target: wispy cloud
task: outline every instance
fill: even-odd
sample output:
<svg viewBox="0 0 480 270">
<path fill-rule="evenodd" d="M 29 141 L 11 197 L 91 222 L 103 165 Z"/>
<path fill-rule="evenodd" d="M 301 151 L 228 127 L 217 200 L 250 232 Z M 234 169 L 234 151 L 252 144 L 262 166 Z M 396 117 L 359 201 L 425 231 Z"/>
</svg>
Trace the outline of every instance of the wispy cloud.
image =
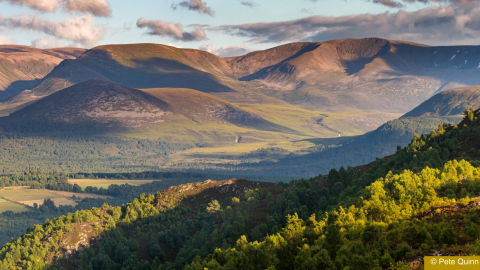
<svg viewBox="0 0 480 270">
<path fill-rule="evenodd" d="M 181 23 L 166 22 L 159 20 L 147 20 L 140 18 L 137 22 L 137 27 L 142 28 L 147 28 L 148 30 L 147 34 L 150 35 L 171 37 L 177 40 L 186 41 L 196 41 L 203 40 L 207 39 L 206 34 L 202 28 L 198 28 L 190 32 L 183 31 L 183 27 Z"/>
<path fill-rule="evenodd" d="M 252 51 L 247 47 L 245 46 L 237 46 L 235 45 L 226 47 L 214 48 L 212 44 L 201 45 L 200 49 L 219 56 L 222 57 L 230 57 L 243 55 L 248 53 Z"/>
<path fill-rule="evenodd" d="M 88 47 L 95 45 L 105 36 L 105 28 L 94 24 L 94 19 L 92 15 L 89 14 L 67 19 L 62 22 L 60 22 L 49 19 L 40 18 L 36 16 L 29 16 L 25 15 L 8 17 L 0 15 L 0 25 L 9 29 L 21 29 L 42 32 L 48 35 L 56 37 L 56 38 L 68 40 L 80 43 Z"/>
<path fill-rule="evenodd" d="M 62 41 L 64 40 L 53 39 L 47 36 L 45 36 L 38 39 L 32 40 L 31 44 L 34 47 L 42 49 L 54 48 L 67 47 L 83 47 L 82 44 L 78 43 L 73 43 Z"/>
<path fill-rule="evenodd" d="M 174 10 L 180 7 L 195 11 L 211 16 L 215 16 L 215 12 L 209 7 L 208 7 L 206 2 L 202 2 L 202 0 L 187 0 L 181 2 L 177 4 L 172 4 L 172 6 L 171 6 Z"/>
<path fill-rule="evenodd" d="M 249 7 L 254 7 L 258 5 L 258 4 L 255 3 L 251 1 L 243 0 L 239 0 L 239 3 L 242 5 Z"/>
<path fill-rule="evenodd" d="M 430 44 L 448 45 L 453 44 L 474 44 L 480 42 L 480 7 L 446 6 L 433 6 L 412 12 L 400 11 L 393 13 L 387 12 L 379 14 L 361 14 L 335 17 L 331 16 L 321 16 L 317 15 L 289 21 L 252 23 L 236 25 L 225 25 L 208 29 L 223 32 L 230 35 L 249 38 L 249 42 L 262 43 L 280 43 L 296 41 L 323 41 L 342 38 L 380 37 L 399 40 L 406 40 Z"/>
<path fill-rule="evenodd" d="M 7 2 L 13 5 L 25 6 L 32 9 L 43 12 L 54 12 L 61 8 L 65 11 L 69 12 L 80 13 L 89 13 L 95 16 L 106 17 L 111 17 L 112 11 L 109 2 L 106 0 L 0 0 L 0 2 Z"/>
</svg>

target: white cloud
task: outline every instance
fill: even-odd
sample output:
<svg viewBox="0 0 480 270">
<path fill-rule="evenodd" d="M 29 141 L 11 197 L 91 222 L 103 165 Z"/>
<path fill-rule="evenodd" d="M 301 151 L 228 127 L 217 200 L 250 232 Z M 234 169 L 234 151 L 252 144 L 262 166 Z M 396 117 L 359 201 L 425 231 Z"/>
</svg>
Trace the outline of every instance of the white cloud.
<svg viewBox="0 0 480 270">
<path fill-rule="evenodd" d="M 25 6 L 34 10 L 45 12 L 53 12 L 57 11 L 61 6 L 66 12 L 83 13 L 88 13 L 92 14 L 96 16 L 107 17 L 111 17 L 112 10 L 110 8 L 110 3 L 106 0 L 0 0 L 0 2 L 7 2 L 13 5 Z"/>
<path fill-rule="evenodd" d="M 25 15 L 21 16 L 15 16 L 7 17 L 0 15 L 0 25 L 12 29 L 19 29 L 30 30 L 38 32 L 42 32 L 48 35 L 56 37 L 56 38 L 68 40 L 80 43 L 88 47 L 96 45 L 105 35 L 105 28 L 99 26 L 94 24 L 94 19 L 92 15 L 85 15 L 67 19 L 62 22 L 58 22 L 50 19 L 43 19 L 36 16 L 29 16 Z"/>
<path fill-rule="evenodd" d="M 230 57 L 243 55 L 248 53 L 252 51 L 247 47 L 245 46 L 238 46 L 234 45 L 232 46 L 224 47 L 216 48 L 218 49 L 213 48 L 213 44 L 209 44 L 205 45 L 201 45 L 200 49 L 219 56 L 222 57 Z"/>
<path fill-rule="evenodd" d="M 82 44 L 78 43 L 72 43 L 66 42 L 62 40 L 52 39 L 47 36 L 45 36 L 38 39 L 32 40 L 31 44 L 34 47 L 42 49 L 56 48 L 67 47 L 79 47 L 79 48 L 83 47 Z"/>
<path fill-rule="evenodd" d="M 0 36 L 0 45 L 11 44 L 16 44 L 16 40 L 6 37 L 2 36 Z"/>
<path fill-rule="evenodd" d="M 150 35 L 164 36 L 171 37 L 177 40 L 188 41 L 196 41 L 203 40 L 207 39 L 206 34 L 203 29 L 198 28 L 190 32 L 183 32 L 183 25 L 179 23 L 166 22 L 159 20 L 147 20 L 140 18 L 137 22 L 137 27 L 142 28 L 147 28 L 149 31 L 146 33 Z"/>
</svg>

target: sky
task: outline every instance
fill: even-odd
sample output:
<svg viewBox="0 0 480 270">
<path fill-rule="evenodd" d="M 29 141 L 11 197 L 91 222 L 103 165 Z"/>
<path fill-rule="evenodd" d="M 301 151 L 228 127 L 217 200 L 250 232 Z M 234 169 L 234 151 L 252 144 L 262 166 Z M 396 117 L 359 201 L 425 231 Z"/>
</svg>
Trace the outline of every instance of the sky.
<svg viewBox="0 0 480 270">
<path fill-rule="evenodd" d="M 223 57 L 241 55 L 256 50 L 261 50 L 293 42 L 314 42 L 345 38 L 357 38 L 374 37 L 415 42 L 430 45 L 480 45 L 480 0 L 0 0 L 0 44 L 14 44 L 45 48 L 73 46 L 87 48 L 108 44 L 147 43 L 166 44 L 172 46 L 205 50 Z"/>
</svg>

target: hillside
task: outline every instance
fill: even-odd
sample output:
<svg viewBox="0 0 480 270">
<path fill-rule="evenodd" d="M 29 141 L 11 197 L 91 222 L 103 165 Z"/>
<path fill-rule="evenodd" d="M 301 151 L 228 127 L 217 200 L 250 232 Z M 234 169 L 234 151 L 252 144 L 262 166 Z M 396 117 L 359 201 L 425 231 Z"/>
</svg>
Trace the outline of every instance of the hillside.
<svg viewBox="0 0 480 270">
<path fill-rule="evenodd" d="M 106 81 L 92 79 L 72 86 L 54 93 L 18 111 L 3 119 L 4 123 L 38 122 L 49 123 L 57 123 L 71 125 L 94 125 L 89 127 L 114 133 L 124 134 L 129 131 L 140 133 L 142 129 L 160 129 L 166 131 L 175 129 L 177 138 L 181 133 L 186 132 L 194 125 L 201 129 L 208 130 L 208 125 L 220 125 L 242 127 L 270 131 L 296 132 L 271 123 L 252 113 L 245 111 L 238 107 L 208 94 L 190 89 L 174 89 L 168 88 L 139 90 L 122 86 Z M 165 140 L 168 134 L 163 133 L 156 135 Z M 187 140 L 182 141 L 195 141 L 195 135 Z"/>
<path fill-rule="evenodd" d="M 39 84 L 41 79 L 51 72 L 57 65 L 65 59 L 74 59 L 81 55 L 86 50 L 75 48 L 63 48 L 43 50 L 31 47 L 16 45 L 0 45 L 0 101 L 5 101 L 10 99 L 22 91 L 33 88 Z"/>
<path fill-rule="evenodd" d="M 99 79 L 116 83 L 130 88 L 157 88 L 166 87 L 195 89 L 204 92 L 226 92 L 234 91 L 224 84 L 216 76 L 221 76 L 230 72 L 229 68 L 221 58 L 203 51 L 180 49 L 164 45 L 150 44 L 133 44 L 131 45 L 109 45 L 96 47 L 87 51 L 78 59 L 65 61 L 44 78 L 33 90 L 16 97 L 15 101 L 30 101 L 55 92 L 78 83 L 92 79 Z"/>
<path fill-rule="evenodd" d="M 435 95 L 418 106 L 414 109 L 401 117 L 435 116 L 446 116 L 461 115 L 465 109 L 471 107 L 476 108 L 480 107 L 480 86 L 473 86 L 469 87 L 462 87 L 443 91 Z"/>
<path fill-rule="evenodd" d="M 435 254 L 468 255 L 477 254 L 479 249 L 476 239 L 480 236 L 480 211 L 477 206 L 479 194 L 480 162 L 478 153 L 480 122 L 474 118 L 480 116 L 480 111 L 475 111 L 472 119 L 466 118 L 458 126 L 440 125 L 437 131 L 414 137 L 408 147 L 398 149 L 395 154 L 363 167 L 336 170 L 332 169 L 327 176 L 320 175 L 309 180 L 298 180 L 285 184 L 260 183 L 237 179 L 186 184 L 143 195 L 119 208 L 106 205 L 87 211 L 81 211 L 48 221 L 31 229 L 23 236 L 5 245 L 0 251 L 1 267 L 7 269 L 21 268 L 64 269 L 153 269 L 312 269 L 359 269 L 423 267 L 422 256 Z"/>
<path fill-rule="evenodd" d="M 436 93 L 456 87 L 476 85 L 480 84 L 478 64 L 480 63 L 480 48 L 473 46 L 454 46 L 434 47 L 406 42 L 385 40 L 376 38 L 348 39 L 309 43 L 292 43 L 266 50 L 253 52 L 243 56 L 224 59 L 203 51 L 177 48 L 155 44 L 107 45 L 88 50 L 81 57 L 63 62 L 48 75 L 31 92 L 27 91 L 15 97 L 12 102 L 23 102 L 32 101 L 77 83 L 91 79 L 99 79 L 109 81 L 131 88 L 187 88 L 209 93 L 232 103 L 251 104 L 282 104 L 286 102 L 305 109 L 335 112 L 354 110 L 374 110 L 382 112 L 406 113 Z"/>
<path fill-rule="evenodd" d="M 314 43 L 295 43 L 284 45 L 263 51 L 256 51 L 243 56 L 227 58 L 235 77 L 260 89 L 261 93 L 280 99 L 304 108 L 338 111 L 346 108 L 369 109 L 393 112 L 407 112 L 436 93 L 446 89 L 480 84 L 479 78 L 480 46 L 449 46 L 435 47 L 399 41 L 392 41 L 376 38 L 348 39 Z"/>
</svg>

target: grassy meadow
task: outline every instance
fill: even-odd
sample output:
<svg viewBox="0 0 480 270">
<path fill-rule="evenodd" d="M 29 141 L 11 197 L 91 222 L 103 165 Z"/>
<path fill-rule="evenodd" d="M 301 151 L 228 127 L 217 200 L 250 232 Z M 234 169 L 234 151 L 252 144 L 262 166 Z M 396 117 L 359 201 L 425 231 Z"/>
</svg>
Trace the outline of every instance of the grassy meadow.
<svg viewBox="0 0 480 270">
<path fill-rule="evenodd" d="M 77 193 L 61 191 L 50 190 L 42 189 L 30 189 L 27 187 L 11 187 L 0 190 L 0 197 L 1 197 L 7 200 L 30 206 L 34 206 L 36 202 L 39 206 L 43 204 L 44 200 L 48 198 L 54 202 L 56 206 L 63 205 L 69 205 L 73 206 L 77 205 L 77 201 L 78 201 L 84 198 L 108 198 L 108 196 L 99 195 L 95 194 L 83 193 Z M 73 199 L 73 195 L 75 195 L 76 199 Z"/>
<path fill-rule="evenodd" d="M 18 212 L 22 212 L 29 211 L 29 210 L 25 205 L 18 203 L 11 202 L 0 198 L 0 213 L 7 211 L 12 211 L 16 213 Z"/>
<path fill-rule="evenodd" d="M 83 189 L 84 189 L 88 186 L 90 186 L 100 188 L 107 188 L 111 185 L 115 185 L 114 184 L 118 185 L 127 184 L 135 186 L 137 186 L 155 181 L 156 180 L 117 180 L 97 179 L 69 179 L 68 182 L 72 184 L 77 184 Z M 84 194 L 80 194 L 81 197 Z"/>
</svg>

